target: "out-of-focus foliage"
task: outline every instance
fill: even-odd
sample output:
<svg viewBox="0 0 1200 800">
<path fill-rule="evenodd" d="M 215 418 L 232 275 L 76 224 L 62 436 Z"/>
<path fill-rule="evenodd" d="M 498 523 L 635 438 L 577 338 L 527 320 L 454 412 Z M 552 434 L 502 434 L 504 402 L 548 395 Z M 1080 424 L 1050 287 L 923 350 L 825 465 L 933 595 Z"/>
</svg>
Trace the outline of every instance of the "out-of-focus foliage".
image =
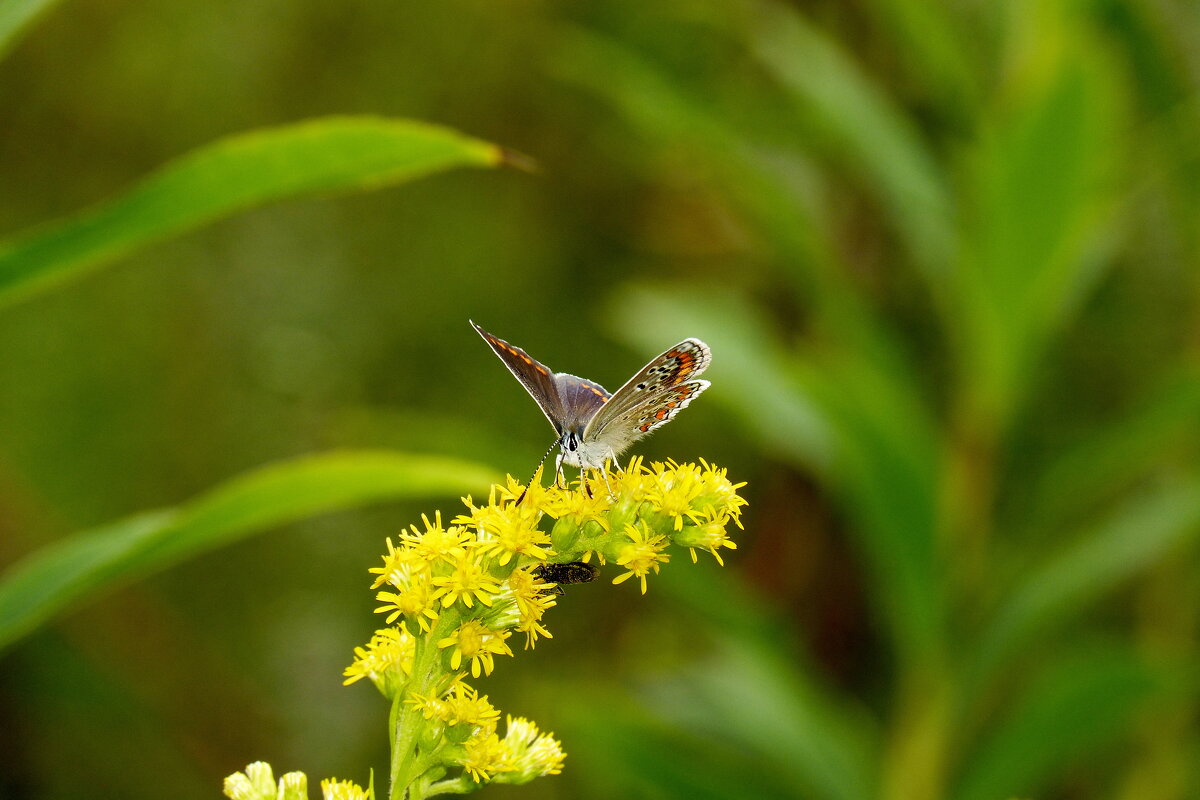
<svg viewBox="0 0 1200 800">
<path fill-rule="evenodd" d="M 332 118 L 230 138 L 197 151 L 167 167 L 115 201 L 58 224 L 20 236 L 0 247 L 0 302 L 60 283 L 85 270 L 172 235 L 224 216 L 278 199 L 375 187 L 400 182 L 458 165 L 493 165 L 503 158 L 499 148 L 430 126 L 404 121 L 363 118 Z"/>
<path fill-rule="evenodd" d="M 466 326 L 468 316 L 549 364 L 615 386 L 646 357 L 688 334 L 713 346 L 712 390 L 640 449 L 654 456 L 711 457 L 748 485 L 747 537 L 726 576 L 711 570 L 664 570 L 658 613 L 612 601 L 625 587 L 577 586 L 559 603 L 555 639 L 485 690 L 554 727 L 570 756 L 563 776 L 524 791 L 542 797 L 1083 798 L 1189 798 L 1200 794 L 1197 681 L 1200 383 L 1200 136 L 1197 66 L 1200 10 L 1176 0 L 962 4 L 923 0 L 531 3 L 347 4 L 324 0 L 119 3 L 73 0 L 20 29 L 46 2 L 1 5 L 2 238 L 114 197 L 169 159 L 236 132 L 337 113 L 426 119 L 531 155 L 541 171 L 459 171 L 379 194 L 294 202 L 244 214 L 123 257 L 109 268 L 0 312 L 0 557 L 6 562 L 111 519 L 182 502 L 260 463 L 333 447 L 370 445 L 477 461 L 524 476 L 551 438 L 542 417 Z M 5 656 L 0 795 L 214 797 L 221 777 L 254 757 L 320 774 L 357 774 L 382 763 L 384 722 L 337 675 L 372 625 L 360 589 L 381 540 L 417 513 L 406 505 L 309 521 L 178 565 L 28 638 Z M 325 507 L 307 497 L 273 524 Z"/>
<path fill-rule="evenodd" d="M 219 488 L 182 509 L 147 512 L 97 530 L 84 532 L 55 543 L 15 566 L 0 584 L 0 648 L 30 631 L 73 601 L 135 576 L 140 577 L 260 530 L 298 519 L 373 501 L 431 493 L 467 491 L 488 481 L 490 474 L 472 464 L 427 457 L 408 457 L 392 453 L 347 452 L 299 459 L 265 468 Z"/>
</svg>

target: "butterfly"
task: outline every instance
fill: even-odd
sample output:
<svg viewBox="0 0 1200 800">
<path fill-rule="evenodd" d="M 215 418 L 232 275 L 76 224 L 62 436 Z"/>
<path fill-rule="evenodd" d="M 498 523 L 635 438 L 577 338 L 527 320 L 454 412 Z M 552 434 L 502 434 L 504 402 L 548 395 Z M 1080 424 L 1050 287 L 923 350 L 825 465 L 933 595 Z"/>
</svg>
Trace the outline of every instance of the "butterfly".
<svg viewBox="0 0 1200 800">
<path fill-rule="evenodd" d="M 555 373 L 521 349 L 487 332 L 473 322 L 470 323 L 533 398 L 554 428 L 558 437 L 547 456 L 557 447 L 556 478 L 561 479 L 563 463 L 582 469 L 600 469 L 606 480 L 606 463 L 617 459 L 630 445 L 668 422 L 711 384 L 697 379 L 711 363 L 711 351 L 705 343 L 695 338 L 685 339 L 654 358 L 611 395 L 598 383 L 565 373 Z"/>
</svg>

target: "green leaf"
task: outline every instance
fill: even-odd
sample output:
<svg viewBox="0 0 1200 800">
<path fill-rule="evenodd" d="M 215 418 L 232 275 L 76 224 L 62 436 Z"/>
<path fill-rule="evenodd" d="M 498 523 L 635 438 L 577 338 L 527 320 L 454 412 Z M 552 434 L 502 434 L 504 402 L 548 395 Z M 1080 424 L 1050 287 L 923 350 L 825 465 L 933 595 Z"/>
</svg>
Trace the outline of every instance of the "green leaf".
<svg viewBox="0 0 1200 800">
<path fill-rule="evenodd" d="M 202 147 L 161 168 L 124 195 L 65 221 L 19 235 L 0 245 L 0 304 L 44 290 L 151 243 L 247 209 L 283 199 L 381 188 L 458 166 L 495 166 L 506 156 L 500 148 L 436 126 L 411 121 L 364 117 L 330 117 L 233 136 Z"/>
<path fill-rule="evenodd" d="M 1038 475 L 1033 500 L 1022 508 L 1024 527 L 1041 532 L 1050 531 L 1117 492 L 1123 490 L 1153 470 L 1158 470 L 1177 453 L 1180 459 L 1189 459 L 1194 436 L 1200 429 L 1200 371 L 1188 364 L 1170 373 L 1130 412 L 1100 429 L 1055 459 Z"/>
<path fill-rule="evenodd" d="M 1175 550 L 1195 540 L 1200 533 L 1200 481 L 1193 478 L 1146 492 L 1125 504 L 1116 514 L 1031 571 L 1022 583 L 1007 594 L 1003 606 L 999 609 L 978 645 L 976 663 L 968 678 L 974 686 L 986 688 L 992 678 L 1015 653 L 1052 633 L 1089 604 Z"/>
<path fill-rule="evenodd" d="M 0 58 L 4 55 L 15 43 L 26 27 L 33 23 L 37 18 L 56 4 L 58 0 L 3 0 L 0 4 Z"/>
<path fill-rule="evenodd" d="M 906 386 L 898 384 L 850 354 L 825 359 L 822 382 L 809 381 L 833 424 L 840 454 L 832 485 L 845 515 L 854 522 L 851 529 L 871 571 L 873 591 L 905 667 L 939 656 L 944 640 L 946 615 L 945 576 L 938 549 L 937 479 L 938 455 L 936 430 L 925 409 L 911 395 Z"/>
<path fill-rule="evenodd" d="M 959 356 L 967 388 L 970 412 L 981 426 L 1002 433 L 1031 387 L 1039 358 L 1095 283 L 1115 239 L 1113 181 L 1121 129 L 1118 92 L 1109 66 L 1097 52 L 1057 51 L 1053 33 L 1045 34 L 1053 42 L 1040 47 L 1028 44 L 1041 60 L 1017 71 L 1009 102 L 991 115 L 971 156 L 966 204 L 968 222 L 960 267 L 951 285 L 964 349 Z"/>
<path fill-rule="evenodd" d="M 952 205 L 943 173 L 911 122 L 836 43 L 783 3 L 764 3 L 752 44 L 754 55 L 826 131 L 829 141 L 842 150 L 849 164 L 862 171 L 870 187 L 877 187 L 898 231 L 908 245 L 914 260 L 935 290 L 944 281 L 954 248 Z"/>
<path fill-rule="evenodd" d="M 687 628 L 704 630 L 717 646 L 706 649 L 706 656 L 673 673 L 644 696 L 662 719 L 671 721 L 678 727 L 763 758 L 772 773 L 784 777 L 797 788 L 796 795 L 834 800 L 852 800 L 877 795 L 878 730 L 869 716 L 821 678 L 820 672 L 805 655 L 795 652 L 787 621 L 769 612 L 733 576 L 704 560 L 700 565 L 680 564 L 678 569 L 664 570 L 654 587 L 688 608 Z"/>
<path fill-rule="evenodd" d="M 1159 684 L 1157 677 L 1130 652 L 1106 648 L 1061 658 L 1042 672 L 976 752 L 965 758 L 966 770 L 953 797 L 957 800 L 993 800 L 997 798 L 1044 796 L 1051 781 L 1064 766 L 1122 735 L 1138 706 Z"/>
<path fill-rule="evenodd" d="M 474 463 L 378 451 L 349 451 L 306 457 L 269 466 L 236 478 L 182 507 L 145 513 L 68 537 L 32 554 L 12 567 L 0 580 L 0 649 L 29 633 L 71 605 L 118 584 L 166 568 L 198 554 L 280 525 L 315 515 L 380 501 L 481 490 L 497 477 L 490 470 Z"/>
<path fill-rule="evenodd" d="M 665 69 L 615 40 L 581 28 L 561 25 L 556 31 L 557 44 L 548 67 L 556 78 L 591 91 L 610 102 L 643 140 L 657 148 L 673 150 L 684 147 L 696 152 L 696 162 L 724 188 L 796 263 L 797 270 L 817 270 L 804 276 L 820 284 L 833 278 L 819 273 L 833 269 L 836 256 L 816 199 L 803 197 L 796 188 L 819 179 L 815 174 L 781 175 L 779 165 L 759 158 L 736 122 L 723 116 L 707 98 L 692 96 Z"/>
<path fill-rule="evenodd" d="M 965 124 L 977 112 L 983 89 L 982 65 L 994 43 L 978 41 L 982 33 L 977 27 L 968 27 L 969 9 L 935 0 L 870 0 L 869 5 L 874 11 L 878 28 L 889 32 L 891 51 L 905 55 L 898 67 L 905 72 L 901 78 L 920 86 L 922 95 L 932 94 L 941 114 L 952 121 Z"/>
<path fill-rule="evenodd" d="M 688 800 L 754 800 L 765 797 L 787 798 L 795 796 L 784 779 L 755 753 L 747 753 L 718 738 L 706 738 L 652 719 L 616 692 L 599 692 L 593 683 L 583 692 L 570 686 L 555 706 L 565 741 L 571 743 L 572 758 L 585 775 L 594 797 L 639 797 Z"/>
</svg>

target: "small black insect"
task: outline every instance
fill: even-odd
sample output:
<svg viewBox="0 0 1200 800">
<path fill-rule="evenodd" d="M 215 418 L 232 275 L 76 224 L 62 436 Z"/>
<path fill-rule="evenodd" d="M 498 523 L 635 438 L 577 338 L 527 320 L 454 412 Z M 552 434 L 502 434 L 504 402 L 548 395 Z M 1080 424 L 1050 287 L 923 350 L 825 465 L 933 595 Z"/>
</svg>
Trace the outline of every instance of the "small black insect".
<svg viewBox="0 0 1200 800">
<path fill-rule="evenodd" d="M 592 564 L 581 562 L 570 562 L 566 563 L 550 563 L 540 564 L 532 570 L 534 575 L 544 581 L 553 583 L 560 587 L 567 584 L 575 584 L 591 582 L 597 578 L 600 572 L 600 568 Z"/>
</svg>

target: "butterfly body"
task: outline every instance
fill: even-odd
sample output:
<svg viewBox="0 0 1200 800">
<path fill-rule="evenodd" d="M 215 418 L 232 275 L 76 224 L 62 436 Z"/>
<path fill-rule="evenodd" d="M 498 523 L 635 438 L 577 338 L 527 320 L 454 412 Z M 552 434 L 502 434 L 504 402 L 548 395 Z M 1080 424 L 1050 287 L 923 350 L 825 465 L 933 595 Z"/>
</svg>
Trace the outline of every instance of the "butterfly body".
<svg viewBox="0 0 1200 800">
<path fill-rule="evenodd" d="M 471 324 L 534 399 L 558 434 L 558 470 L 563 463 L 583 469 L 604 468 L 608 461 L 615 461 L 632 443 L 668 422 L 710 385 L 707 381 L 696 379 L 711 363 L 711 351 L 699 339 L 686 339 L 653 359 L 620 388 L 611 394 L 595 382 L 565 373 L 555 373 L 522 350 L 488 333 L 473 322 Z"/>
</svg>

